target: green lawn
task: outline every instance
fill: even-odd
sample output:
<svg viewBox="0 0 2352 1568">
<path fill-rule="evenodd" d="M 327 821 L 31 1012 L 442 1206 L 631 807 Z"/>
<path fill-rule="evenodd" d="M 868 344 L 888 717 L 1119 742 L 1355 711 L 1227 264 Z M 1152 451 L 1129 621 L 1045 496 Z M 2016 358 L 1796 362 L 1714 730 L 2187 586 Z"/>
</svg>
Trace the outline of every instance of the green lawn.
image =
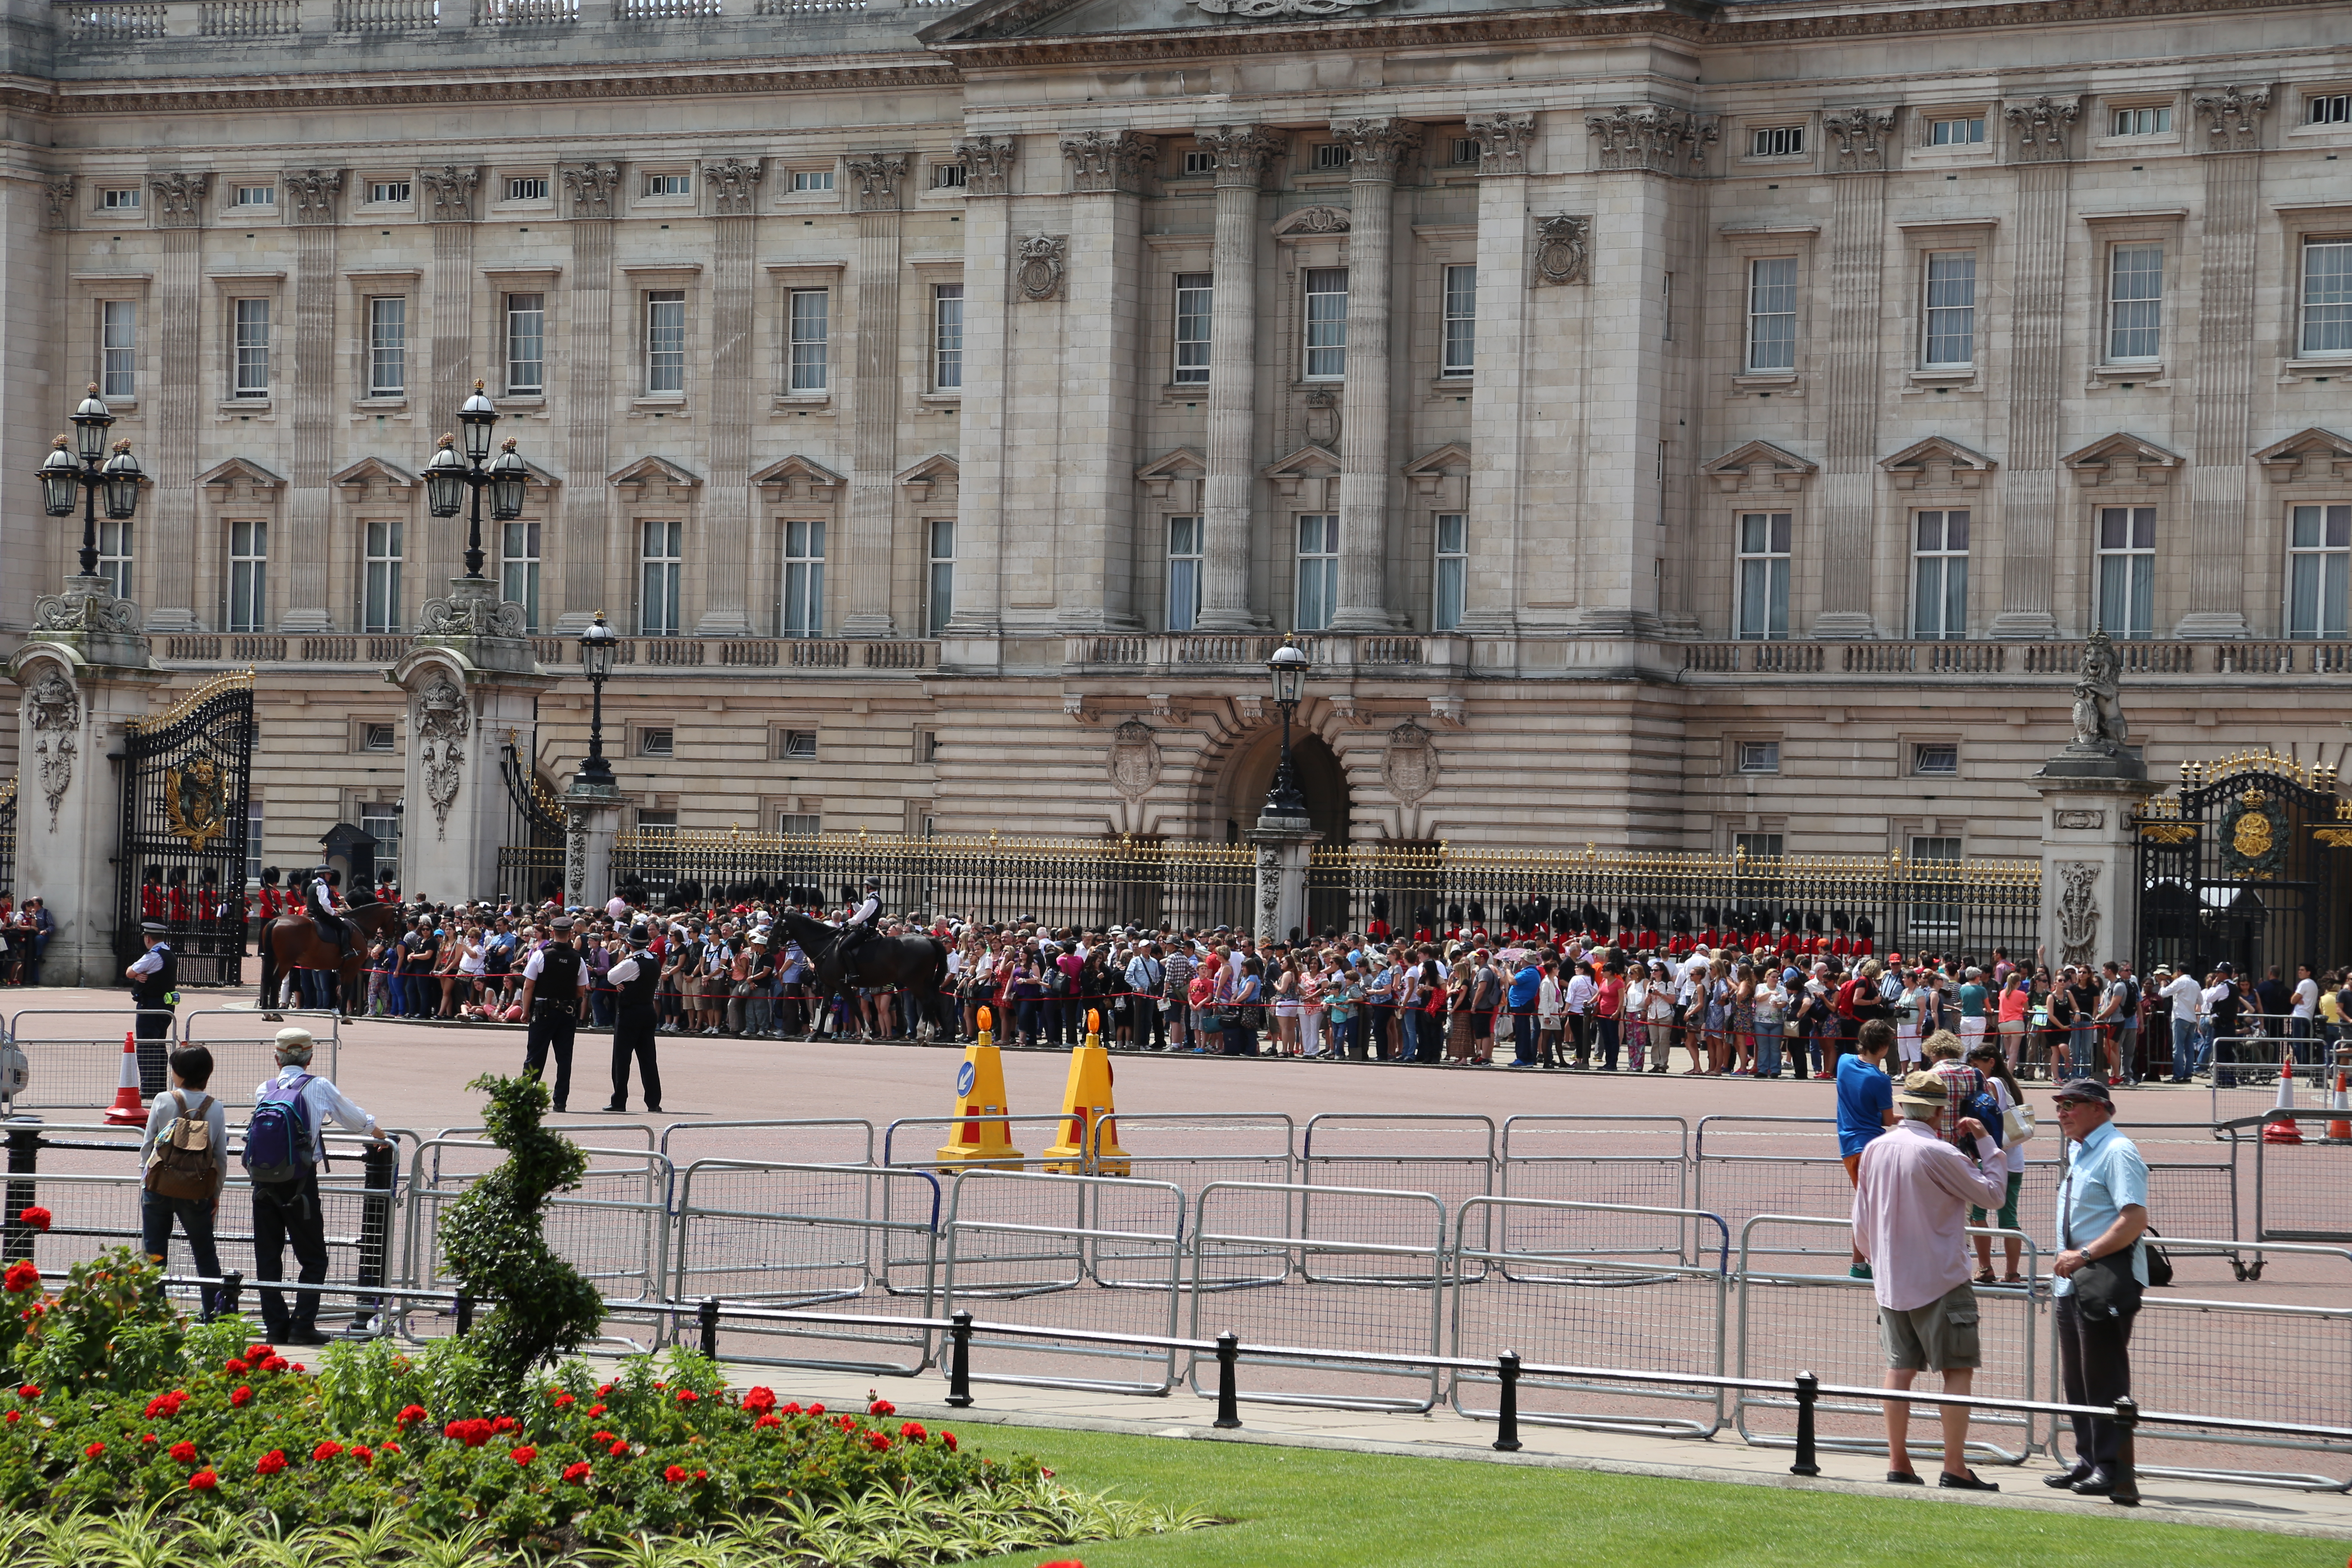
<svg viewBox="0 0 2352 1568">
<path fill-rule="evenodd" d="M 1244 1444 L 976 1426 L 966 1431 L 984 1450 L 1032 1452 L 1078 1489 L 1200 1507 L 1240 1522 L 1198 1532 L 1116 1543 L 1094 1543 L 997 1560 L 1009 1566 L 1076 1559 L 1089 1568 L 1541 1568 L 1588 1563 L 1613 1568 L 1783 1567 L 2023 1568 L 2177 1565 L 2180 1568 L 2335 1568 L 2347 1558 L 2344 1542 L 2142 1521 L 2109 1505 L 2084 1502 L 2081 1518 L 2058 1515 L 1430 1458 L 1392 1458 Z M 2017 1479 L 2038 1487 L 2039 1470 Z"/>
</svg>

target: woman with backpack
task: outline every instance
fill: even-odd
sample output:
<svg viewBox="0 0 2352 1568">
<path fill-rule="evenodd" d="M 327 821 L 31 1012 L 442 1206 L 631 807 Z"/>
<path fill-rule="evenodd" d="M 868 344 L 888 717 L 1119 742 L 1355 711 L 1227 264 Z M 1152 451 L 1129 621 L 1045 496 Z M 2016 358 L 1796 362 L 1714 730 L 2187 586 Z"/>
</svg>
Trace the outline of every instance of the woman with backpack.
<svg viewBox="0 0 2352 1568">
<path fill-rule="evenodd" d="M 227 1140 L 225 1112 L 220 1100 L 205 1092 L 215 1065 L 210 1052 L 199 1044 L 174 1048 L 168 1058 L 173 1089 L 153 1100 L 141 1152 L 142 1250 L 160 1267 L 164 1264 L 174 1220 L 187 1237 L 194 1269 L 203 1277 L 218 1278 L 222 1272 L 214 1234 L 220 1195 L 227 1171 Z M 217 1290 L 201 1288 L 201 1314 L 208 1321 L 217 1310 Z"/>
<path fill-rule="evenodd" d="M 2022 1090 L 2012 1073 L 1999 1039 L 1979 1039 L 1970 1046 L 1967 1061 L 1985 1076 L 1988 1093 L 1995 1102 L 1993 1116 L 1986 1117 L 1981 1107 L 1970 1111 L 2003 1145 L 2008 1173 L 2005 1202 L 1998 1212 L 1998 1227 L 2006 1231 L 2018 1231 L 2018 1201 L 2026 1166 L 2024 1139 L 2005 1137 L 2007 1112 L 2023 1103 Z M 2006 1271 L 2000 1283 L 2016 1285 L 2026 1283 L 2020 1272 L 2022 1236 L 2010 1236 L 2003 1238 Z M 1979 1236 L 1973 1238 L 1979 1267 L 1974 1281 L 1979 1284 L 1995 1283 L 1990 1262 L 1990 1237 Z M 1967 1221 L 1970 1226 L 1984 1226 L 1988 1211 L 1972 1205 Z"/>
</svg>

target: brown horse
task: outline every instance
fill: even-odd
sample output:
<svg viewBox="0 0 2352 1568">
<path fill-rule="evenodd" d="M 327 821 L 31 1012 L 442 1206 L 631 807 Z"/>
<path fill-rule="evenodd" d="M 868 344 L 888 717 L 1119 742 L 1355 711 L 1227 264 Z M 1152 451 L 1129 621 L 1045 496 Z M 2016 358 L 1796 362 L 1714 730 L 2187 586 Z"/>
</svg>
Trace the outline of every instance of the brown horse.
<svg viewBox="0 0 2352 1568">
<path fill-rule="evenodd" d="M 399 906 L 386 903 L 358 904 L 345 912 L 357 935 L 349 950 L 341 952 L 320 938 L 310 916 L 299 913 L 282 914 L 261 931 L 258 946 L 262 962 L 260 1005 L 266 1009 L 276 1006 L 279 978 L 297 969 L 335 970 L 339 978 L 339 1011 L 347 1017 L 365 1009 L 366 988 L 362 981 L 366 964 L 366 939 L 400 929 L 403 922 Z"/>
</svg>

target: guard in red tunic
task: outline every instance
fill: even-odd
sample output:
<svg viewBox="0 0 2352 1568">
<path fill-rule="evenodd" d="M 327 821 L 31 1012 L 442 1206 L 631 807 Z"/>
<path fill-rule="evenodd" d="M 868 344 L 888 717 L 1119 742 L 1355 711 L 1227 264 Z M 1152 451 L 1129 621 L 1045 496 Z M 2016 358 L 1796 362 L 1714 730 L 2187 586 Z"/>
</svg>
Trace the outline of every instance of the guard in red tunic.
<svg viewBox="0 0 2352 1568">
<path fill-rule="evenodd" d="M 1857 958 L 1867 958 L 1874 955 L 1874 923 L 1866 914 L 1856 921 L 1854 952 Z"/>
<path fill-rule="evenodd" d="M 163 879 L 163 868 L 152 865 L 145 869 L 141 889 L 142 921 L 164 920 L 166 908 Z"/>
<path fill-rule="evenodd" d="M 1852 946 L 1847 934 L 1850 928 L 1850 917 L 1845 910 L 1836 910 L 1832 913 L 1831 923 L 1834 933 L 1830 944 L 1830 953 L 1842 961 L 1852 954 Z"/>
<path fill-rule="evenodd" d="M 1370 903 L 1371 920 L 1367 928 L 1367 935 L 1373 943 L 1385 945 L 1390 939 L 1391 930 L 1387 918 L 1389 904 L 1386 895 L 1375 895 Z"/>
<path fill-rule="evenodd" d="M 191 921 L 193 910 L 186 881 L 187 875 L 185 867 L 173 868 L 169 876 L 165 898 L 166 918 L 175 927 L 185 927 Z"/>
</svg>

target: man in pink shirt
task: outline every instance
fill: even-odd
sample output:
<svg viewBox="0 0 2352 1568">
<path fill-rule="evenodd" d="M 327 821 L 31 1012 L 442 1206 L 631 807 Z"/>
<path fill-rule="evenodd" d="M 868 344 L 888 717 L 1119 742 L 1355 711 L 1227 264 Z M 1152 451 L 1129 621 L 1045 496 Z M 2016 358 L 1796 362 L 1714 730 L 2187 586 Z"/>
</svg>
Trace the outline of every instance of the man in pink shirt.
<svg viewBox="0 0 2352 1568">
<path fill-rule="evenodd" d="M 1937 1119 L 1947 1109 L 1948 1081 L 1933 1072 L 1912 1072 L 1895 1099 L 1902 1121 L 1861 1152 L 1852 1212 L 1854 1247 L 1869 1262 L 1889 1366 L 1885 1386 L 1907 1391 L 1921 1369 L 1940 1372 L 1947 1394 L 1968 1394 L 1979 1357 L 1979 1314 L 1965 1244 L 1966 1213 L 1970 1205 L 1992 1210 L 2007 1198 L 2006 1156 L 1979 1121 L 1961 1117 L 1956 1130 L 1977 1140 L 1975 1161 L 1937 1135 Z M 1969 1408 L 1946 1405 L 1941 1410 L 1944 1458 L 1939 1487 L 1957 1489 L 1998 1490 L 1968 1468 L 1965 1453 Z M 1890 1484 L 1921 1484 L 1906 1452 L 1909 1402 L 1891 1399 L 1885 1403 Z"/>
</svg>

